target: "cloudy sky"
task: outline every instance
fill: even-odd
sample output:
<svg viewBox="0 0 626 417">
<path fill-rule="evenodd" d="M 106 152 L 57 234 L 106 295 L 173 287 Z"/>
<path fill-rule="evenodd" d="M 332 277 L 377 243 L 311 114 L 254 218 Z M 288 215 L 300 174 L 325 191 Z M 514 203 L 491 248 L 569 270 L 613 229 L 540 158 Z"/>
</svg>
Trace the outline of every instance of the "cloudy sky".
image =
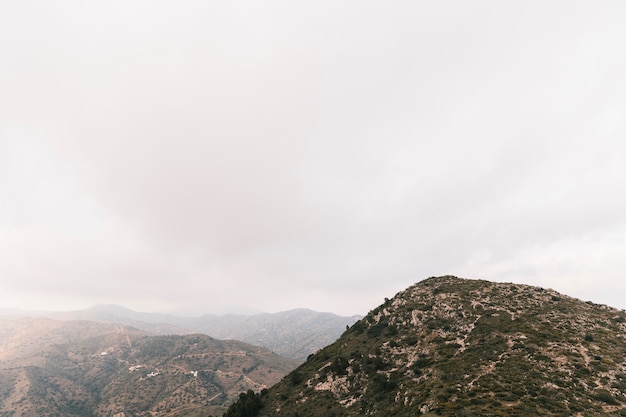
<svg viewBox="0 0 626 417">
<path fill-rule="evenodd" d="M 362 314 L 418 280 L 441 274 L 540 285 L 587 300 L 626 309 L 626 2 L 620 1 L 231 1 L 181 0 L 42 1 L 3 0 L 0 6 L 0 307 L 72 310 L 98 303 L 116 303 L 141 311 L 177 310 L 189 313 L 275 311 L 301 307 L 344 314 Z"/>
</svg>

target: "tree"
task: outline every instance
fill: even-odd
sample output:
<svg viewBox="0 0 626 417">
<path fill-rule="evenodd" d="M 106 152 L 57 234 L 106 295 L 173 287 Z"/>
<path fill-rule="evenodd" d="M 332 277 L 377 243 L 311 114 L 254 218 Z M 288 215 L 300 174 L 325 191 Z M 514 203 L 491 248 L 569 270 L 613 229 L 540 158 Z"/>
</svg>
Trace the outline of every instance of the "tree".
<svg viewBox="0 0 626 417">
<path fill-rule="evenodd" d="M 237 402 L 236 402 L 229 407 L 223 417 L 256 417 L 263 406 L 261 398 L 268 393 L 266 389 L 262 394 L 255 393 L 251 390 L 249 390 L 245 393 L 241 393 Z"/>
</svg>

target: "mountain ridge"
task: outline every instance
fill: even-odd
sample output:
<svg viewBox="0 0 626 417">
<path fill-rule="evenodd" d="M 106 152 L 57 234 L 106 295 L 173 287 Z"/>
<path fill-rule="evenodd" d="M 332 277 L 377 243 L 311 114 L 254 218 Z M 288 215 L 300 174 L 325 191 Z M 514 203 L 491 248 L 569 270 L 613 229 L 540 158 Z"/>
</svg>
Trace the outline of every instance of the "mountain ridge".
<svg viewBox="0 0 626 417">
<path fill-rule="evenodd" d="M 336 340 L 346 328 L 358 320 L 361 316 L 340 316 L 333 313 L 316 311 L 303 308 L 294 309 L 276 313 L 263 313 L 252 315 L 240 315 L 236 314 L 218 315 L 209 314 L 197 317 L 187 317 L 156 313 L 138 312 L 116 304 L 98 304 L 82 310 L 59 312 L 34 312 L 34 316 L 68 321 L 75 320 L 85 320 L 129 326 L 155 334 L 166 335 L 172 334 L 181 335 L 200 333 L 219 339 L 232 339 L 267 348 L 281 355 L 303 361 L 311 354 Z"/>
</svg>

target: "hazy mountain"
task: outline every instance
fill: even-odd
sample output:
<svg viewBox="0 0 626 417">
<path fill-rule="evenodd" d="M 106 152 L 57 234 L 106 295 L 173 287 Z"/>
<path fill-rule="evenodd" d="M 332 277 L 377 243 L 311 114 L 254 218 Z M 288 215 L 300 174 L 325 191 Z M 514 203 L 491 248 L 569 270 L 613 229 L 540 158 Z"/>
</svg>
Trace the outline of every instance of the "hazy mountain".
<svg viewBox="0 0 626 417">
<path fill-rule="evenodd" d="M 82 310 L 46 313 L 45 316 L 59 320 L 86 320 L 107 323 L 121 324 L 144 330 L 154 334 L 163 335 L 181 335 L 197 333 L 188 325 L 195 322 L 196 318 L 187 318 L 164 314 L 137 312 L 119 305 L 105 305 L 101 304 Z"/>
<path fill-rule="evenodd" d="M 263 395 L 244 395 L 229 411 L 228 416 L 417 416 L 626 416 L 626 313 L 606 306 L 585 302 L 542 288 L 521 285 L 462 279 L 446 276 L 425 280 L 405 290 L 375 309 L 348 330 L 334 343 L 316 354 Z"/>
<path fill-rule="evenodd" d="M 241 315 L 206 315 L 199 317 L 186 317 L 164 314 L 138 312 L 116 305 L 98 305 L 87 309 L 78 311 L 47 313 L 47 317 L 63 320 L 86 320 L 122 324 L 158 334 L 181 334 L 202 333 L 218 339 L 233 339 L 268 348 L 281 355 L 304 361 L 307 356 L 335 341 L 347 327 L 356 322 L 361 316 L 347 317 L 304 309 L 298 309 L 271 314 Z"/>
<path fill-rule="evenodd" d="M 259 314 L 251 316 L 232 315 L 220 316 L 203 316 L 201 321 L 193 330 L 222 339 L 234 339 L 265 347 L 285 356 L 305 360 L 307 356 L 332 343 L 345 331 L 346 327 L 355 323 L 359 318 L 358 316 L 344 317 L 329 313 L 324 313 L 303 309 L 297 309 L 284 312 L 269 314 Z"/>
<path fill-rule="evenodd" d="M 28 312 L 23 310 L 12 308 L 0 308 L 0 318 L 15 318 L 22 317 L 30 315 L 31 316 L 40 314 L 40 312 Z"/>
<path fill-rule="evenodd" d="M 0 367 L 7 367 L 7 363 L 13 366 L 20 365 L 39 365 L 43 362 L 44 354 L 54 345 L 76 343 L 88 338 L 110 333 L 118 333 L 123 329 L 126 334 L 134 336 L 148 336 L 147 332 L 114 324 L 100 323 L 85 321 L 62 321 L 43 318 L 20 318 L 16 319 L 0 319 Z"/>
<path fill-rule="evenodd" d="M 166 415 L 207 416 L 211 414 L 220 415 L 228 404 L 235 400 L 240 392 L 250 389 L 258 391 L 275 383 L 298 364 L 296 360 L 284 358 L 266 349 L 235 341 L 220 341 L 205 335 L 188 335 L 156 336 L 126 326 L 84 321 L 59 321 L 47 319 L 20 319 L 16 320 L 0 320 L 0 417 L 80 416 L 85 417 L 114 416 L 118 417 Z"/>
</svg>

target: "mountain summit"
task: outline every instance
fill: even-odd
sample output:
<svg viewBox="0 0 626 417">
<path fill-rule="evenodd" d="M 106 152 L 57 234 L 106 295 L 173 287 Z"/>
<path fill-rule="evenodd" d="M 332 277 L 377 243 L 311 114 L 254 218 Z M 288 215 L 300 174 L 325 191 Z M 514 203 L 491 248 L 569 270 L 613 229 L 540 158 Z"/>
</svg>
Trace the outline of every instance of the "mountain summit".
<svg viewBox="0 0 626 417">
<path fill-rule="evenodd" d="M 320 351 L 276 385 L 261 394 L 242 394 L 226 415 L 233 416 L 245 409 L 256 408 L 258 416 L 469 416 L 626 416 L 626 312 L 566 296 L 551 290 L 532 286 L 463 279 L 451 276 L 428 278 L 387 300 L 344 333 L 336 342 Z"/>
</svg>

